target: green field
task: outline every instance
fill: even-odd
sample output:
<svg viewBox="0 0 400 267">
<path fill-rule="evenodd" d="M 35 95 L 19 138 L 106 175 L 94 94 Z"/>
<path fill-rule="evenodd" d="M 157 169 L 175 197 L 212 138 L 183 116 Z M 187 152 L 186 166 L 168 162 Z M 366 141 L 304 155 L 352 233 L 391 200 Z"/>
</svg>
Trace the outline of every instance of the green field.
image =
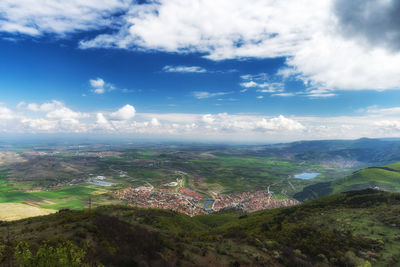
<svg viewBox="0 0 400 267">
<path fill-rule="evenodd" d="M 55 146 L 50 145 L 33 148 L 31 152 L 38 152 L 42 155 L 29 156 L 22 162 L 4 167 L 0 172 L 0 203 L 30 203 L 43 207 L 55 209 L 66 207 L 77 209 L 85 207 L 88 199 L 98 188 L 88 185 L 88 180 L 98 176 L 104 176 L 108 182 L 118 183 L 112 188 L 104 188 L 108 196 L 93 196 L 94 205 L 110 203 L 112 190 L 151 184 L 156 188 L 164 188 L 164 184 L 169 183 L 181 178 L 181 173 L 185 173 L 188 184 L 191 188 L 206 195 L 238 193 L 248 191 L 269 190 L 274 193 L 275 198 L 292 198 L 304 188 L 319 182 L 334 181 L 349 174 L 357 169 L 351 165 L 337 168 L 329 162 L 331 154 L 339 162 L 354 161 L 353 157 L 360 157 L 361 152 L 347 149 L 339 152 L 334 152 L 335 142 L 318 142 L 312 145 L 301 143 L 259 146 L 186 145 L 117 145 L 113 146 L 103 145 L 84 146 L 79 149 L 63 145 Z M 319 172 L 318 177 L 310 180 L 297 179 L 293 176 L 303 172 Z M 352 183 L 339 185 L 345 189 Z M 41 192 L 30 192 L 36 188 L 40 188 Z M 338 148 L 343 149 L 345 142 L 341 144 Z M 337 190 L 332 192 L 341 191 L 338 184 Z M 112 154 L 103 154 L 107 152 L 116 152 Z"/>
<path fill-rule="evenodd" d="M 369 168 L 358 171 L 351 175 L 339 180 L 332 183 L 334 193 L 357 189 L 357 188 L 362 189 L 368 187 L 373 187 L 377 186 L 382 189 L 388 191 L 396 192 L 400 191 L 400 172 L 394 171 L 389 169 L 381 168 Z"/>
<path fill-rule="evenodd" d="M 97 190 L 92 188 L 86 187 L 75 186 L 73 187 L 68 187 L 57 190 L 48 191 L 28 192 L 0 192 L 0 203 L 13 203 L 34 204 L 41 207 L 46 208 L 55 209 L 57 210 L 62 207 L 65 207 L 73 209 L 82 209 L 87 206 L 88 199 L 92 196 L 92 193 Z M 43 204 L 51 202 L 53 204 Z"/>
<path fill-rule="evenodd" d="M 331 194 L 353 190 L 360 190 L 368 188 L 375 188 L 391 192 L 400 192 L 400 162 L 381 167 L 370 167 L 356 171 L 349 175 L 333 181 L 316 183 L 307 187 L 305 187 L 303 191 L 295 194 L 295 197 L 300 200 L 307 200 Z"/>
</svg>

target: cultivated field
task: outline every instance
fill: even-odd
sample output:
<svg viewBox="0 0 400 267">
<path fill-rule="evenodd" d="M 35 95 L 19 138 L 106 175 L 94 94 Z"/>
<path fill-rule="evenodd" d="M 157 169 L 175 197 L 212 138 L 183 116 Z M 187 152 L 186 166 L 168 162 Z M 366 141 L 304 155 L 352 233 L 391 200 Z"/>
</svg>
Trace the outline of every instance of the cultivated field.
<svg viewBox="0 0 400 267">
<path fill-rule="evenodd" d="M 26 204 L 16 203 L 0 203 L 0 221 L 11 221 L 31 217 L 46 215 L 57 212 L 56 211 L 56 210 L 40 208 L 32 206 Z"/>
</svg>

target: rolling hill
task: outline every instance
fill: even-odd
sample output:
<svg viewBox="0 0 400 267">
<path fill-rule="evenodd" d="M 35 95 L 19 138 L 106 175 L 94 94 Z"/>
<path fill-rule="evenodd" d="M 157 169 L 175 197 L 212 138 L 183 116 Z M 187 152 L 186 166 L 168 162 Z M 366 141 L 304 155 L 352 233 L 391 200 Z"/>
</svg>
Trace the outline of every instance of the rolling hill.
<svg viewBox="0 0 400 267">
<path fill-rule="evenodd" d="M 90 211 L 77 211 L 65 210 L 49 215 L 0 224 L 0 266 L 211 266 L 372 266 L 392 266 L 400 261 L 400 219 L 397 215 L 400 210 L 400 194 L 390 193 L 369 189 L 337 194 L 318 199 L 290 208 L 284 208 L 248 213 L 232 210 L 206 215 L 191 217 L 179 213 L 166 210 L 136 208 L 124 206 L 103 206 Z"/>
<path fill-rule="evenodd" d="M 370 188 L 374 188 L 391 192 L 400 192 L 400 162 L 381 167 L 370 167 L 353 172 L 352 174 L 340 179 L 334 181 L 318 183 L 304 188 L 302 192 L 297 193 L 294 197 L 302 201 L 324 196 L 326 195 L 354 190 L 360 190 Z"/>
</svg>

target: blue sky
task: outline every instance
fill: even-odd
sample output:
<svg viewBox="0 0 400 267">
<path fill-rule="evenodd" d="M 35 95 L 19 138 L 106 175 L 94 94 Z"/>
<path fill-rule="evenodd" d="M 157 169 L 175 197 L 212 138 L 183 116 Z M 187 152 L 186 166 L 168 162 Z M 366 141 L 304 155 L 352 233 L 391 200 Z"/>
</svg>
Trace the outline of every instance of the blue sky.
<svg viewBox="0 0 400 267">
<path fill-rule="evenodd" d="M 32 8 L 32 0 L 4 0 L 0 5 L 0 124 L 4 133 L 67 134 L 100 134 L 112 136 L 148 136 L 157 138 L 249 141 L 285 141 L 305 139 L 323 139 L 397 136 L 400 130 L 400 105 L 400 55 L 397 44 L 399 34 L 396 17 L 389 17 L 398 10 L 395 1 L 362 1 L 356 7 L 340 0 L 324 1 L 309 0 L 276 2 L 267 0 L 258 0 L 251 4 L 240 1 L 195 1 L 171 0 L 139 2 L 124 0 L 82 1 L 34 1 L 37 8 Z M 358 17 L 359 10 L 371 13 L 370 17 Z M 371 23 L 379 30 L 371 31 Z"/>
</svg>

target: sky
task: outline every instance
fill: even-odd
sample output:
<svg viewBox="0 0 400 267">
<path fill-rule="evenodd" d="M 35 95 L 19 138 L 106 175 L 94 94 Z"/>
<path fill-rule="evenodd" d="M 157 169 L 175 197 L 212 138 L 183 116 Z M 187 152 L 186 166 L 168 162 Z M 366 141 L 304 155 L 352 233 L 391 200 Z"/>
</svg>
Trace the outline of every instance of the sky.
<svg viewBox="0 0 400 267">
<path fill-rule="evenodd" d="M 233 0 L 140 0 L 1 0 L 0 6 L 0 135 L 31 135 L 94 136 L 203 141 L 272 142 L 319 139 L 352 139 L 364 137 L 399 137 L 400 130 L 400 0 L 295 0 L 255 0 L 251 1 Z"/>
</svg>

